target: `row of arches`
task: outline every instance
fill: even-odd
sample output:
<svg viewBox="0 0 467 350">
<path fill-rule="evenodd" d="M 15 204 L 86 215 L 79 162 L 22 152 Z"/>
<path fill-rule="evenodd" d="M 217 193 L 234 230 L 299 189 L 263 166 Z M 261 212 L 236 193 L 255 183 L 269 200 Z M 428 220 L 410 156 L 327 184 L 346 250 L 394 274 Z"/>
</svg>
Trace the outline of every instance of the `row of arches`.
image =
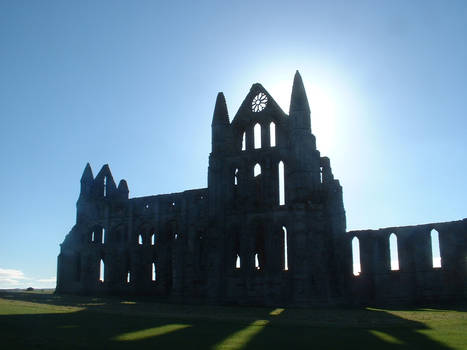
<svg viewBox="0 0 467 350">
<path fill-rule="evenodd" d="M 145 242 L 147 241 L 142 237 L 144 237 L 143 234 L 138 234 L 138 245 L 142 245 L 141 246 L 149 244 L 149 245 L 154 246 L 156 245 L 157 239 L 157 234 L 155 233 L 153 233 L 149 235 L 150 239 L 149 242 Z M 176 235 L 175 233 L 175 240 L 178 236 L 177 233 Z"/>
<path fill-rule="evenodd" d="M 103 259 L 100 259 L 99 266 L 99 281 L 102 282 L 106 281 L 105 276 L 105 264 Z M 151 278 L 152 281 L 155 282 L 157 281 L 157 276 L 156 263 L 152 263 L 151 268 L 152 273 Z M 131 271 L 128 270 L 126 276 L 126 283 L 130 283 L 132 282 Z"/>
<path fill-rule="evenodd" d="M 442 268 L 439 241 L 439 235 L 438 230 L 432 229 L 430 233 L 431 244 L 432 266 L 434 268 Z M 388 240 L 389 245 L 390 267 L 391 271 L 399 271 L 399 259 L 398 246 L 397 235 L 394 233 L 390 233 Z M 353 275 L 358 276 L 361 272 L 360 247 L 360 242 L 358 237 L 353 237 L 352 242 Z"/>
<path fill-rule="evenodd" d="M 251 143 L 247 141 L 247 132 L 242 132 L 242 136 L 241 151 L 245 151 L 249 148 L 249 144 L 252 144 L 253 149 L 260 149 L 264 147 L 276 147 L 277 142 L 276 141 L 276 124 L 271 121 L 267 127 L 269 132 L 264 134 L 262 131 L 262 126 L 260 123 L 256 123 L 253 128 L 253 142 Z M 263 139 L 265 135 L 269 134 L 269 142 Z"/>
<path fill-rule="evenodd" d="M 82 236 L 82 242 L 84 242 L 87 236 L 87 242 L 98 244 L 116 243 L 124 241 L 131 241 L 132 237 L 139 246 L 154 246 L 160 242 L 158 241 L 176 240 L 180 238 L 180 234 L 174 230 L 171 230 L 171 233 L 164 235 L 164 237 L 160 237 L 154 230 L 141 229 L 139 234 L 132 235 L 127 232 L 126 227 L 118 227 L 111 230 L 110 235 L 104 226 L 96 225 L 88 231 L 87 235 Z"/>
<path fill-rule="evenodd" d="M 99 261 L 99 281 L 103 283 L 104 282 L 106 282 L 105 269 L 105 264 L 104 259 L 101 258 Z M 157 279 L 157 267 L 156 262 L 152 262 L 151 265 L 151 281 L 156 283 Z M 128 284 L 132 282 L 132 277 L 131 270 L 128 269 L 126 275 L 126 283 L 129 283 Z"/>
<path fill-rule="evenodd" d="M 240 238 L 238 234 L 234 234 L 234 240 L 232 250 L 233 255 L 232 265 L 228 265 L 229 269 L 239 270 L 245 268 L 247 269 L 251 267 L 258 271 L 262 271 L 268 266 L 280 266 L 280 269 L 286 271 L 289 269 L 289 265 L 288 254 L 289 256 L 287 229 L 284 225 L 280 230 L 280 235 L 278 243 L 274 237 L 268 236 L 267 237 L 262 227 L 258 227 L 254 235 L 254 239 L 251 245 L 241 247 Z"/>
</svg>

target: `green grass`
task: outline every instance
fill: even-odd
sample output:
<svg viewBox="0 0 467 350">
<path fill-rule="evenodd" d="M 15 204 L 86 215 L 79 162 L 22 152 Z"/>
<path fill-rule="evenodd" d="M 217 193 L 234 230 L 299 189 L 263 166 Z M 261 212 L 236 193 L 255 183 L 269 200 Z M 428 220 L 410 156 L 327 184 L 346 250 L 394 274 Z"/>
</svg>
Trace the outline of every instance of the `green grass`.
<svg viewBox="0 0 467 350">
<path fill-rule="evenodd" d="M 443 309 L 438 308 L 397 310 L 369 308 L 353 309 L 300 309 L 173 305 L 154 302 L 149 299 L 136 299 L 100 298 L 53 295 L 49 292 L 8 292 L 0 292 L 0 345 L 2 349 L 140 349 L 148 348 L 161 349 L 284 349 L 288 350 L 305 349 L 467 349 L 467 315 L 465 305 Z"/>
</svg>

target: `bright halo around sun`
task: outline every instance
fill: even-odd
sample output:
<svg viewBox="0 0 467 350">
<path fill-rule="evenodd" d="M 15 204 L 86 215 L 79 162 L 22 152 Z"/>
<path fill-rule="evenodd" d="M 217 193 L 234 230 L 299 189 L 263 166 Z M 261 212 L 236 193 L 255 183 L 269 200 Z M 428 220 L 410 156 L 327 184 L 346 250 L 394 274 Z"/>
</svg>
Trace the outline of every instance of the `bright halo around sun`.
<svg viewBox="0 0 467 350">
<path fill-rule="evenodd" d="M 323 153 L 328 155 L 336 145 L 334 141 L 338 131 L 335 129 L 335 122 L 338 114 L 337 103 L 338 103 L 337 94 L 333 90 L 328 87 L 311 84 L 309 87 L 305 86 L 307 90 L 311 113 L 312 130 L 316 137 L 319 148 Z"/>
<path fill-rule="evenodd" d="M 307 83 L 305 80 L 304 83 L 311 112 L 311 126 L 313 134 L 316 136 L 318 149 L 321 151 L 322 155 L 330 155 L 336 146 L 335 140 L 337 135 L 337 131 L 335 127 L 335 123 L 338 113 L 339 100 L 337 90 L 323 84 L 313 83 Z M 275 101 L 281 106 L 285 113 L 289 114 L 290 99 L 292 86 L 291 81 L 283 81 L 272 85 L 271 88 L 266 87 Z"/>
</svg>

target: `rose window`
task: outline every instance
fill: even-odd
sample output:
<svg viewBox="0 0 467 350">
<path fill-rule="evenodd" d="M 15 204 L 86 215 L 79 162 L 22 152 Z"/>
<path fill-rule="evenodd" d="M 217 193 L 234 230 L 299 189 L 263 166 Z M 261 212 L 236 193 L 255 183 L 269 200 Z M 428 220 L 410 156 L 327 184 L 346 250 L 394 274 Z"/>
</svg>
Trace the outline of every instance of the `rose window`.
<svg viewBox="0 0 467 350">
<path fill-rule="evenodd" d="M 258 94 L 253 98 L 251 108 L 253 112 L 260 112 L 266 107 L 268 100 L 267 96 L 262 92 Z"/>
</svg>

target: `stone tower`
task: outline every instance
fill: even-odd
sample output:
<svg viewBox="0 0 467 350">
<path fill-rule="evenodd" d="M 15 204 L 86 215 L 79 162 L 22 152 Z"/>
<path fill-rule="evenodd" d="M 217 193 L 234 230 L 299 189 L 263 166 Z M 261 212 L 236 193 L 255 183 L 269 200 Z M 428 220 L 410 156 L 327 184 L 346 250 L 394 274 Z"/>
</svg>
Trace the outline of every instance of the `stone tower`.
<svg viewBox="0 0 467 350">
<path fill-rule="evenodd" d="M 310 109 L 301 77 L 297 71 L 294 79 L 289 114 L 285 114 L 262 85 L 254 84 L 230 124 L 223 93 L 218 94 L 212 125 L 212 151 L 209 159 L 208 182 L 209 206 L 209 237 L 212 242 L 210 262 L 214 268 L 208 276 L 209 291 L 230 301 L 245 300 L 271 303 L 289 301 L 308 304 L 339 301 L 346 293 L 349 284 L 345 277 L 351 272 L 350 247 L 345 236 L 345 217 L 341 186 L 333 177 L 328 158 L 320 156 L 310 124 Z M 225 253 L 217 254 L 221 248 Z"/>
</svg>

